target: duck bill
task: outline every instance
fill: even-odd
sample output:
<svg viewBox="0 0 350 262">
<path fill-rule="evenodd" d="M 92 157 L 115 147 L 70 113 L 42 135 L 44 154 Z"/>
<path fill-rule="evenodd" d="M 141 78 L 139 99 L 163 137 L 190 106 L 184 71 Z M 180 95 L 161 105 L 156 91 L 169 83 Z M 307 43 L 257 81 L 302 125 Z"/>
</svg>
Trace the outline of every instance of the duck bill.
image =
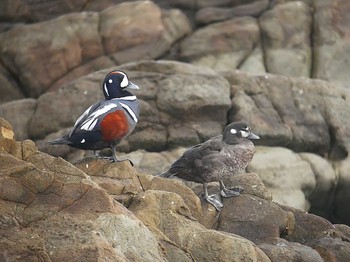
<svg viewBox="0 0 350 262">
<path fill-rule="evenodd" d="M 259 139 L 261 138 L 257 135 L 253 133 L 251 133 L 246 137 L 249 139 Z"/>
<path fill-rule="evenodd" d="M 127 87 L 125 88 L 134 89 L 138 90 L 139 88 L 140 87 L 130 81 L 129 82 L 128 86 L 125 86 Z"/>
</svg>

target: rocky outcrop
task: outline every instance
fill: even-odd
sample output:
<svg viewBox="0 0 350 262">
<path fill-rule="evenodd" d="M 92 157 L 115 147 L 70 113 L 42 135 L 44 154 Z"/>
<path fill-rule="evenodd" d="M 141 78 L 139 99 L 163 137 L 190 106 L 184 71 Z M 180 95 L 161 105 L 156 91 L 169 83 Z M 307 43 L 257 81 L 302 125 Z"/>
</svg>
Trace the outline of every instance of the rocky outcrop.
<svg viewBox="0 0 350 262">
<path fill-rule="evenodd" d="M 292 260 L 309 261 L 322 261 L 334 256 L 340 261 L 350 255 L 349 234 L 349 227 L 342 225 L 333 225 L 325 219 L 288 207 L 271 202 L 271 196 L 256 174 L 243 174 L 232 178 L 231 183 L 241 185 L 246 189 L 240 197 L 225 199 L 223 210 L 219 213 L 209 204 L 200 198 L 181 181 L 156 177 L 136 171 L 127 161 L 119 163 L 111 163 L 106 160 L 91 158 L 83 159 L 74 166 L 60 158 L 55 158 L 37 150 L 33 142 L 29 140 L 15 142 L 13 129 L 4 119 L 0 119 L 0 200 L 1 204 L 0 257 L 7 261 L 32 261 L 36 260 L 51 261 L 76 260 L 94 261 L 102 259 L 117 261 L 238 261 L 246 260 L 259 261 L 279 261 L 279 257 L 287 257 Z"/>
<path fill-rule="evenodd" d="M 130 61 L 142 59 L 154 59 L 167 52 L 173 43 L 192 30 L 187 19 L 179 10 L 162 10 L 151 1 L 136 2 L 125 3 L 111 7 L 100 12 L 84 12 L 65 15 L 48 21 L 28 25 L 18 26 L 0 35 L 0 58 L 7 70 L 13 74 L 26 95 L 35 98 L 47 91 L 50 87 L 57 86 L 56 82 L 64 83 L 61 79 L 74 70 L 76 78 L 77 77 L 111 65 L 109 60 L 97 63 L 92 61 L 108 54 L 115 65 Z M 93 67 L 85 65 L 81 70 L 76 69 L 87 63 L 94 63 Z M 142 26 L 147 20 L 147 27 Z"/>
</svg>

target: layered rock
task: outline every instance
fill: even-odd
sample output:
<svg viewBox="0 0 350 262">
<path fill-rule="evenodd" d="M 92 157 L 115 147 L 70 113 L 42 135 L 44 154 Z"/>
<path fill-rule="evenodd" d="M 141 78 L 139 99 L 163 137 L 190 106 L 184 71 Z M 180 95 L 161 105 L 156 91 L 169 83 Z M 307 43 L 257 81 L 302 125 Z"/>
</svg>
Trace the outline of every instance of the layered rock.
<svg viewBox="0 0 350 262">
<path fill-rule="evenodd" d="M 312 261 L 322 261 L 333 257 L 341 261 L 350 255 L 349 236 L 350 228 L 344 225 L 333 225 L 325 219 L 285 206 L 281 206 L 271 201 L 271 196 L 256 174 L 244 174 L 233 177 L 230 183 L 243 186 L 246 190 L 240 197 L 225 199 L 223 211 L 219 212 L 204 200 L 198 197 L 181 181 L 156 177 L 138 172 L 127 161 L 119 163 L 111 163 L 106 160 L 91 158 L 84 159 L 74 166 L 60 158 L 53 157 L 39 151 L 31 140 L 15 141 L 12 127 L 4 120 L 0 118 L 0 159 L 1 163 L 0 182 L 1 220 L 0 237 L 0 256 L 5 260 L 27 261 L 32 260 L 85 260 L 90 261 L 104 259 L 115 261 L 202 261 L 206 260 L 235 261 L 245 260 L 260 261 L 279 261 L 279 257 L 287 257 L 291 260 Z M 218 190 L 217 186 L 210 189 Z"/>
</svg>

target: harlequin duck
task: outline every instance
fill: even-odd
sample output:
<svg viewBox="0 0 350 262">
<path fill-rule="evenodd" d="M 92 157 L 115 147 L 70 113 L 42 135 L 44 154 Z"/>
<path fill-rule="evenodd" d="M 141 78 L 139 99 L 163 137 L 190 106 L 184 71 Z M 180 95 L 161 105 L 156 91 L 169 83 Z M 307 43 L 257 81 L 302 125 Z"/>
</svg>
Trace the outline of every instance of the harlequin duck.
<svg viewBox="0 0 350 262">
<path fill-rule="evenodd" d="M 135 89 L 139 89 L 139 87 L 130 81 L 125 73 L 121 71 L 113 71 L 107 74 L 103 82 L 103 91 L 105 99 L 91 106 L 78 118 L 70 132 L 61 138 L 48 142 L 53 145 L 62 144 L 66 144 L 72 147 L 87 150 L 99 150 L 110 147 L 113 153 L 112 161 L 124 161 L 117 159 L 115 149 L 116 145 L 133 131 L 138 121 L 139 115 L 139 105 L 136 96 L 125 90 L 126 88 Z"/>
<path fill-rule="evenodd" d="M 162 177 L 170 177 L 175 176 L 185 180 L 192 181 L 203 184 L 204 194 L 205 199 L 215 207 L 219 212 L 223 206 L 219 194 L 208 195 L 207 184 L 209 182 L 219 181 L 220 186 L 220 192 L 223 197 L 228 197 L 239 196 L 242 188 L 234 188 L 230 189 L 226 188 L 223 182 L 224 179 L 237 174 L 244 170 L 251 160 L 255 152 L 254 144 L 249 139 L 259 139 L 259 137 L 252 132 L 250 127 L 243 121 L 230 123 L 224 130 L 223 134 L 209 139 L 203 143 L 194 146 L 185 151 L 181 157 L 171 165 L 169 170 L 159 175 Z"/>
</svg>

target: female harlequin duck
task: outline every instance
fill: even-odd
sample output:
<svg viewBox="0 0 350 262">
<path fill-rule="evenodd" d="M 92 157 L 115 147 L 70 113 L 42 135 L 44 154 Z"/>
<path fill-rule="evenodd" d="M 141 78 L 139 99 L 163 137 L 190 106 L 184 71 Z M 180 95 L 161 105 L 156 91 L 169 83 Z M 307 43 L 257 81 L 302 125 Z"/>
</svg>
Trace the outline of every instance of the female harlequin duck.
<svg viewBox="0 0 350 262">
<path fill-rule="evenodd" d="M 259 139 L 259 136 L 252 133 L 250 127 L 244 122 L 240 121 L 229 124 L 224 130 L 223 135 L 219 135 L 208 140 L 201 144 L 196 145 L 189 149 L 176 161 L 172 164 L 169 170 L 159 175 L 162 177 L 170 177 L 175 176 L 189 181 L 193 181 L 199 183 L 203 183 L 204 193 L 205 199 L 215 207 L 219 212 L 223 206 L 219 194 L 208 195 L 207 182 L 219 181 L 220 187 L 220 192 L 223 197 L 228 197 L 239 196 L 242 188 L 234 188 L 230 189 L 226 188 L 223 182 L 224 179 L 237 174 L 245 169 L 252 159 L 255 152 L 254 144 L 249 139 Z"/>
<path fill-rule="evenodd" d="M 61 144 L 66 144 L 72 147 L 87 150 L 99 150 L 110 147 L 113 152 L 113 161 L 123 161 L 117 159 L 115 149 L 116 145 L 133 131 L 138 121 L 139 115 L 139 105 L 136 96 L 125 90 L 126 88 L 133 89 L 139 89 L 139 87 L 131 82 L 123 71 L 113 71 L 107 74 L 103 82 L 103 92 L 106 99 L 91 106 L 78 118 L 71 131 L 63 137 L 49 142 L 54 145 Z"/>
</svg>

